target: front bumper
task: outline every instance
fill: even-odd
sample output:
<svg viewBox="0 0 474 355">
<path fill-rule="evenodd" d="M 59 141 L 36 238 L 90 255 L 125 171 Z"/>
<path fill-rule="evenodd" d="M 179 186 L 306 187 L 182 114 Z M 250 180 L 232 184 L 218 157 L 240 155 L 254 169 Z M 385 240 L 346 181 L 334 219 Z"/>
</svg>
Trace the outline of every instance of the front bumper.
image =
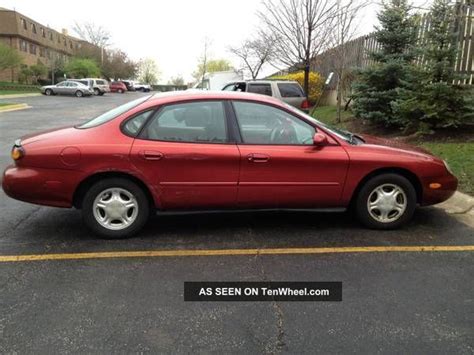
<svg viewBox="0 0 474 355">
<path fill-rule="evenodd" d="M 2 180 L 2 187 L 4 191 L 9 197 L 26 202 L 43 205 L 58 207 L 71 207 L 73 196 L 78 179 L 77 172 L 72 170 L 52 169 L 37 168 L 33 167 L 20 167 L 13 165 L 9 165 L 4 172 Z"/>
<path fill-rule="evenodd" d="M 436 177 L 424 178 L 422 182 L 423 193 L 421 205 L 425 206 L 437 204 L 445 201 L 453 195 L 457 189 L 458 184 L 458 180 L 454 175 L 448 174 L 440 177 Z M 441 187 L 435 189 L 430 187 L 431 183 L 436 183 L 441 185 Z"/>
</svg>

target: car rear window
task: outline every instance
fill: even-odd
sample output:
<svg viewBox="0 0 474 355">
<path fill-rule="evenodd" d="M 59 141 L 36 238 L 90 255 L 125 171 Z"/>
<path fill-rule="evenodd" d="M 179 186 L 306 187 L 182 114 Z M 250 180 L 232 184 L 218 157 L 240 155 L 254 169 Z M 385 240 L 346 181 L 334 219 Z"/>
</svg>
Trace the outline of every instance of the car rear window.
<svg viewBox="0 0 474 355">
<path fill-rule="evenodd" d="M 105 82 L 102 80 L 96 80 L 96 84 L 99 85 L 105 85 Z"/>
<path fill-rule="evenodd" d="M 271 84 L 260 84 L 251 83 L 253 84 L 248 84 L 248 92 L 260 94 L 270 96 L 272 96 Z"/>
<path fill-rule="evenodd" d="M 105 123 L 112 120 L 118 116 L 122 114 L 144 102 L 152 96 L 150 95 L 131 101 L 123 105 L 117 107 L 107 112 L 80 125 L 76 126 L 76 128 L 83 129 L 95 127 Z"/>
<path fill-rule="evenodd" d="M 299 84 L 293 83 L 278 83 L 277 85 L 281 95 L 281 97 L 303 97 L 305 96 L 303 91 Z"/>
</svg>

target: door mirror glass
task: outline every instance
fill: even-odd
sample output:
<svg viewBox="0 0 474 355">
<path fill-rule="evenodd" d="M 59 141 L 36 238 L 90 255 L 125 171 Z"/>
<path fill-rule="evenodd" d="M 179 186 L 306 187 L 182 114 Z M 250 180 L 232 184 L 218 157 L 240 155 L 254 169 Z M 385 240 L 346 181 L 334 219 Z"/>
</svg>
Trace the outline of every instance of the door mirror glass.
<svg viewBox="0 0 474 355">
<path fill-rule="evenodd" d="M 323 146 L 327 145 L 328 140 L 326 135 L 322 133 L 318 132 L 314 134 L 313 139 L 313 144 L 316 146 Z"/>
</svg>

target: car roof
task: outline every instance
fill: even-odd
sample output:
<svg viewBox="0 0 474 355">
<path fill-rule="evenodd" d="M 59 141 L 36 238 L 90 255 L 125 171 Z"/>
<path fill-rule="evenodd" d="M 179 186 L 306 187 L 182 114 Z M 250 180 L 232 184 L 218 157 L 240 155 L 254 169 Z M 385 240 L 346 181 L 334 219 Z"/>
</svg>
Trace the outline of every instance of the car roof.
<svg viewBox="0 0 474 355">
<path fill-rule="evenodd" d="M 152 95 L 148 101 L 148 102 L 159 103 L 165 103 L 177 101 L 200 100 L 210 100 L 214 99 L 219 100 L 242 100 L 257 101 L 282 106 L 284 104 L 278 99 L 265 95 L 244 92 L 222 91 L 214 91 L 192 90 L 187 90 L 185 91 L 178 91 L 159 93 Z"/>
<path fill-rule="evenodd" d="M 226 85 L 230 84 L 245 83 L 261 83 L 265 84 L 276 83 L 284 83 L 297 84 L 299 85 L 298 81 L 294 80 L 278 79 L 256 79 L 254 80 L 245 80 L 228 82 Z"/>
</svg>

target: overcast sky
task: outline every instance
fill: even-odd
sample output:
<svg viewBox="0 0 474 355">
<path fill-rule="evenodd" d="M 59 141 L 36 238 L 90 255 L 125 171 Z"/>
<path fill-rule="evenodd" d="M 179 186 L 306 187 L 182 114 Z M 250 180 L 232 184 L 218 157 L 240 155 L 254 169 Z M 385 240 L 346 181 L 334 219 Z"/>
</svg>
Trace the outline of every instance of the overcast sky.
<svg viewBox="0 0 474 355">
<path fill-rule="evenodd" d="M 210 56 L 214 59 L 223 58 L 229 59 L 235 66 L 239 66 L 239 61 L 227 52 L 228 45 L 236 45 L 252 34 L 258 23 L 256 12 L 261 6 L 260 0 L 215 0 L 117 1 L 85 0 L 76 1 L 52 0 L 0 0 L 0 7 L 13 9 L 39 22 L 60 31 L 64 27 L 74 36 L 72 29 L 74 22 L 92 22 L 105 28 L 112 34 L 112 45 L 125 51 L 135 60 L 147 57 L 155 59 L 162 73 L 160 82 L 166 83 L 170 77 L 182 75 L 188 82 L 203 51 L 203 43 L 206 36 L 211 40 Z M 370 32 L 376 22 L 377 5 L 372 5 L 365 11 L 359 31 L 364 34 Z M 276 69 L 267 66 L 267 75 Z"/>
</svg>

